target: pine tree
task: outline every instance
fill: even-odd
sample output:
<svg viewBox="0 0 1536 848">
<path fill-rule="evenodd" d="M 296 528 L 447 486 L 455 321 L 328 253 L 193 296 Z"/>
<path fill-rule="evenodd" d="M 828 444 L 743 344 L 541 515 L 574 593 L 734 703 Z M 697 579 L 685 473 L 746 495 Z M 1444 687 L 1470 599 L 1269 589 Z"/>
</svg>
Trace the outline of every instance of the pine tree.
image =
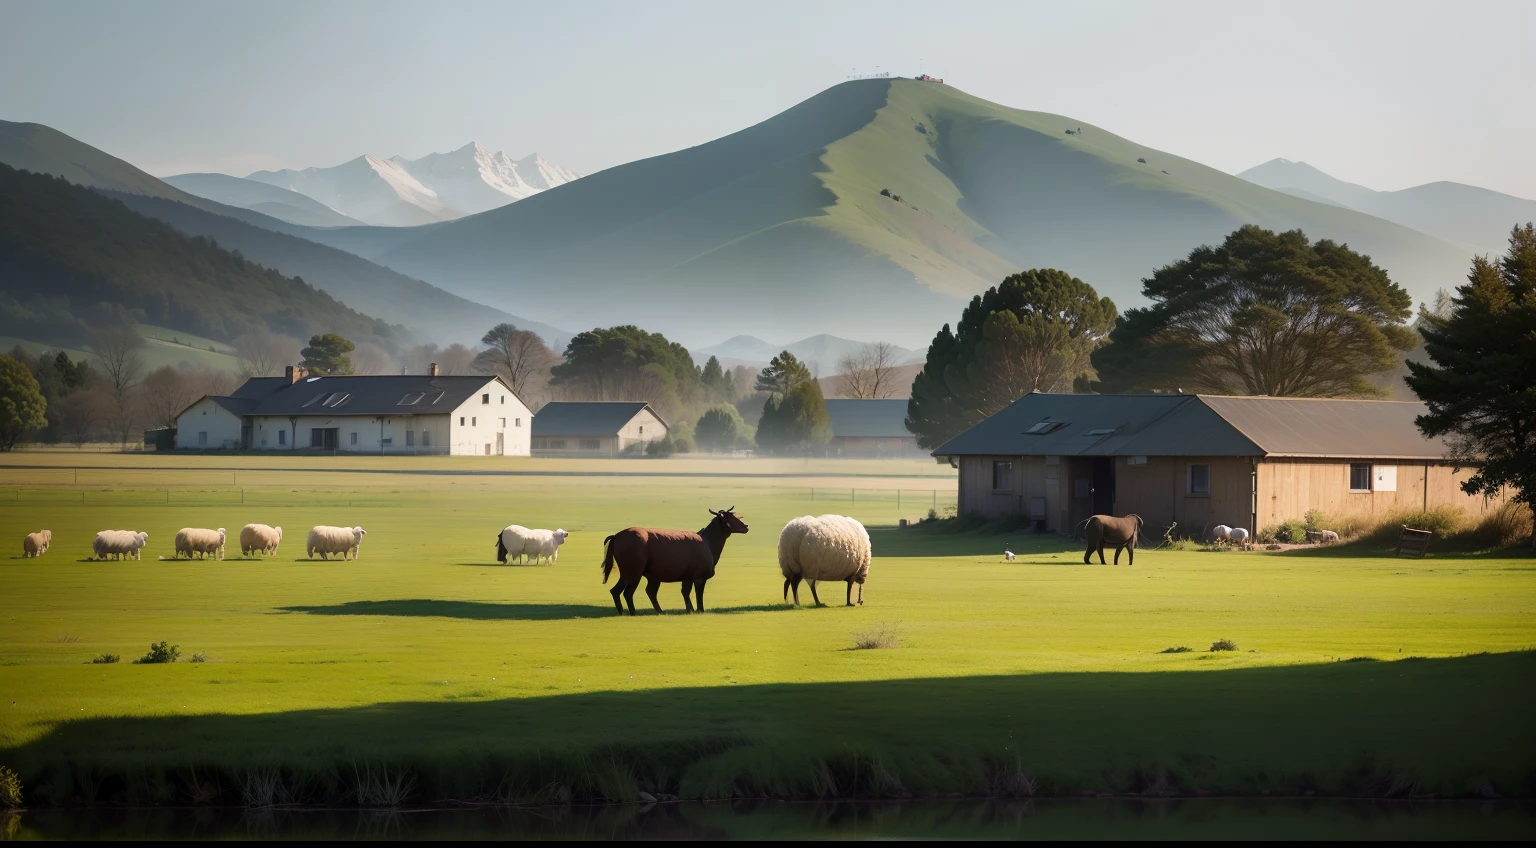
<svg viewBox="0 0 1536 848">
<path fill-rule="evenodd" d="M 355 349 L 355 344 L 338 334 L 329 333 L 314 336 L 310 339 L 309 346 L 301 350 L 302 364 L 311 374 L 326 376 L 349 375 L 353 373 L 353 366 L 349 356 Z"/>
</svg>

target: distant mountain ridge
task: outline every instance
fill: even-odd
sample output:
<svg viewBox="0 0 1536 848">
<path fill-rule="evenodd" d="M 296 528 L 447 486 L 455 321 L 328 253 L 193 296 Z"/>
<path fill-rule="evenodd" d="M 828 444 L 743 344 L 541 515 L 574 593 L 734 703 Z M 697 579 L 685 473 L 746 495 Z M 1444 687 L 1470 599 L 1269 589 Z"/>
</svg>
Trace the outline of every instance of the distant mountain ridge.
<svg viewBox="0 0 1536 848">
<path fill-rule="evenodd" d="M 1299 197 L 1315 198 L 1410 227 L 1450 242 L 1471 252 L 1501 254 L 1507 247 L 1507 238 L 1513 226 L 1536 220 L 1536 201 L 1450 181 L 1439 181 L 1397 191 L 1378 191 L 1336 178 L 1304 162 L 1276 158 L 1242 172 L 1238 176 L 1250 182 Z"/>
<path fill-rule="evenodd" d="M 292 224 L 310 227 L 360 226 L 363 222 L 348 217 L 303 194 L 257 181 L 215 173 L 189 173 L 164 178 L 164 182 L 193 195 L 227 205 L 262 213 Z"/>
<path fill-rule="evenodd" d="M 502 206 L 574 180 L 581 175 L 546 160 L 536 152 L 518 161 L 472 142 L 454 151 L 431 154 L 412 160 L 397 155 L 386 159 L 366 154 L 335 167 L 254 171 L 247 179 L 300 193 L 342 214 L 370 225 L 406 227 L 452 220 Z"/>
</svg>

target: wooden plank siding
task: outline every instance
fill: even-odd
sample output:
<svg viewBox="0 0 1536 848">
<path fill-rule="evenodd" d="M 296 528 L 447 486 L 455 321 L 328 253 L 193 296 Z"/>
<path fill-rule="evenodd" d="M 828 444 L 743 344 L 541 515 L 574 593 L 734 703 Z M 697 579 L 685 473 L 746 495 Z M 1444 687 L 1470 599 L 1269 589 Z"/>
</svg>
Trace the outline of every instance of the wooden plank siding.
<svg viewBox="0 0 1536 848">
<path fill-rule="evenodd" d="M 1259 526 L 1267 527 L 1291 520 L 1302 520 L 1309 509 L 1317 509 L 1336 519 L 1349 518 L 1378 521 L 1397 511 L 1430 509 L 1441 506 L 1459 507 L 1473 520 L 1500 507 L 1506 498 L 1486 499 L 1464 493 L 1459 486 L 1474 470 L 1465 468 L 1458 472 L 1450 464 L 1419 460 L 1265 459 L 1259 463 Z M 1390 465 L 1396 467 L 1396 491 L 1353 492 L 1348 489 L 1351 463 L 1368 463 L 1378 466 Z"/>
</svg>

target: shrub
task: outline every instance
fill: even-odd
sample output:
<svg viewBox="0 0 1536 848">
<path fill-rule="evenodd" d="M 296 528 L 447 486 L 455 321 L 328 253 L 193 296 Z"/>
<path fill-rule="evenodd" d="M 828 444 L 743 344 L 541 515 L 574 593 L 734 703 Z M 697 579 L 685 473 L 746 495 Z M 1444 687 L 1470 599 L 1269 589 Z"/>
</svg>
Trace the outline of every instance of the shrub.
<svg viewBox="0 0 1536 848">
<path fill-rule="evenodd" d="M 1187 646 L 1176 646 L 1172 647 L 1166 648 L 1159 652 L 1165 654 L 1175 654 L 1192 652 L 1192 649 Z"/>
<path fill-rule="evenodd" d="M 1326 514 L 1319 510 L 1311 509 L 1306 512 L 1304 518 L 1305 529 L 1314 531 L 1327 530 L 1338 530 L 1334 523 Z"/>
<path fill-rule="evenodd" d="M 1210 652 L 1233 651 L 1238 651 L 1237 645 L 1231 639 L 1222 639 L 1211 644 Z"/>
<path fill-rule="evenodd" d="M 677 446 L 671 435 L 667 435 L 661 439 L 652 441 L 647 444 L 645 449 L 645 453 L 648 457 L 661 458 L 671 457 L 677 450 Z"/>
<path fill-rule="evenodd" d="M 202 652 L 194 652 L 194 654 L 190 657 L 189 662 L 196 663 L 201 663 L 206 662 L 206 655 Z"/>
<path fill-rule="evenodd" d="M 638 442 L 632 442 L 624 447 L 621 452 L 622 455 L 633 456 L 638 456 L 643 454 L 647 449 L 648 443 Z"/>
<path fill-rule="evenodd" d="M 109 653 L 102 653 L 91 660 L 91 664 L 112 664 L 120 661 L 120 655 Z"/>
<path fill-rule="evenodd" d="M 1478 549 L 1496 549 L 1522 544 L 1532 537 L 1532 511 L 1525 505 L 1509 501 L 1493 512 L 1486 515 L 1474 526 L 1464 530 L 1458 540 Z"/>
<path fill-rule="evenodd" d="M 1292 520 L 1283 523 L 1274 531 L 1274 541 L 1285 544 L 1301 544 L 1306 542 L 1306 532 L 1308 528 L 1303 522 Z"/>
<path fill-rule="evenodd" d="M 899 625 L 881 622 L 870 627 L 852 634 L 854 641 L 853 650 L 882 649 L 897 648 L 900 644 Z"/>
<path fill-rule="evenodd" d="M 1377 525 L 1366 532 L 1360 540 L 1374 546 L 1392 547 L 1397 544 L 1404 526 L 1433 532 L 1436 539 L 1441 540 L 1459 530 L 1467 522 L 1463 511 L 1460 507 L 1441 506 L 1428 510 L 1409 510 L 1390 513 Z"/>
<path fill-rule="evenodd" d="M 17 809 L 21 807 L 23 798 L 22 785 L 17 773 L 5 766 L 0 766 L 0 809 Z"/>
<path fill-rule="evenodd" d="M 173 663 L 179 659 L 180 655 L 179 646 L 174 646 L 165 641 L 151 644 L 149 652 L 143 657 L 133 662 L 137 664 L 150 664 Z"/>
</svg>

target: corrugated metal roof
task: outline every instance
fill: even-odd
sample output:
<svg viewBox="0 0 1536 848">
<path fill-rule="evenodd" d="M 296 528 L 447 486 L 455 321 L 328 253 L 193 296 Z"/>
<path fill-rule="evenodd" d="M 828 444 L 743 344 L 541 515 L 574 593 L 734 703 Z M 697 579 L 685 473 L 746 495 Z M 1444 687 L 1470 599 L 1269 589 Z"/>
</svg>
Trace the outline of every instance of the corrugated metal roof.
<svg viewBox="0 0 1536 848">
<path fill-rule="evenodd" d="M 912 434 L 904 427 L 908 401 L 904 399 L 827 399 L 825 403 L 829 418 L 831 433 L 834 438 L 860 437 L 889 438 L 911 438 Z"/>
<path fill-rule="evenodd" d="M 287 416 L 322 416 L 447 414 L 497 379 L 485 376 L 373 375 L 307 377 L 291 384 L 286 378 L 252 378 L 227 398 L 212 397 L 215 402 L 240 415 Z"/>
<path fill-rule="evenodd" d="M 1448 447 L 1442 440 L 1425 438 L 1414 423 L 1416 417 L 1427 413 L 1427 406 L 1420 402 L 1373 401 L 1369 400 L 1204 396 L 1199 399 L 1271 456 L 1427 459 L 1442 459 Z"/>
<path fill-rule="evenodd" d="M 533 418 L 532 437 L 566 437 L 587 436 L 592 437 L 613 436 L 649 405 L 644 402 L 551 402 L 542 407 Z"/>
<path fill-rule="evenodd" d="M 934 455 L 1249 456 L 1434 459 L 1443 458 L 1447 448 L 1440 440 L 1423 438 L 1413 421 L 1427 410 L 1422 403 L 1350 400 L 1186 395 L 1091 395 L 1031 393 L 936 449 Z M 1037 436 L 1025 432 L 1041 422 L 1063 423 Z"/>
</svg>

